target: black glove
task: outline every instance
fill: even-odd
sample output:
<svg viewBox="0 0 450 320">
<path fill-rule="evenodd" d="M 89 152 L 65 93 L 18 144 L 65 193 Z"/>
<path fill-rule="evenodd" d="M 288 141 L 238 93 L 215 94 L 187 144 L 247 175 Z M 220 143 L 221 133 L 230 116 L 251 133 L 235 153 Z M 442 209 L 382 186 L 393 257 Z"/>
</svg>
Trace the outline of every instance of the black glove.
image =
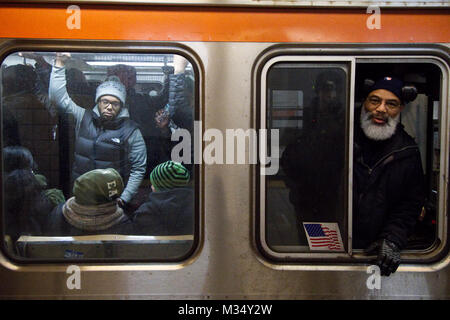
<svg viewBox="0 0 450 320">
<path fill-rule="evenodd" d="M 396 244 L 386 239 L 380 239 L 369 246 L 365 251 L 367 255 L 373 254 L 377 254 L 377 258 L 375 264 L 379 266 L 381 271 L 381 275 L 388 276 L 396 271 L 400 263 L 401 259 L 400 254 L 400 250 Z"/>
<path fill-rule="evenodd" d="M 123 199 L 119 198 L 117 198 L 117 203 L 119 206 L 120 207 L 125 210 L 126 208 L 127 210 L 127 204 Z"/>
</svg>

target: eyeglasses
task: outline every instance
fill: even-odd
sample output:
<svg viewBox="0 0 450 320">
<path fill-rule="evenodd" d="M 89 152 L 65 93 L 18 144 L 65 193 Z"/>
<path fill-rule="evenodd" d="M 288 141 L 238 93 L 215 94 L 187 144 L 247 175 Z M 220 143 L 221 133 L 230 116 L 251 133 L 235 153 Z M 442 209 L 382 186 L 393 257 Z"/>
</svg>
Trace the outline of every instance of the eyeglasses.
<svg viewBox="0 0 450 320">
<path fill-rule="evenodd" d="M 120 101 L 111 101 L 107 99 L 100 99 L 100 103 L 102 106 L 107 107 L 109 105 L 110 105 L 114 108 L 119 108 L 120 106 Z"/>
<path fill-rule="evenodd" d="M 394 110 L 398 109 L 401 105 L 402 104 L 398 101 L 394 100 L 384 100 L 382 99 L 376 96 L 371 96 L 373 97 L 369 97 L 368 100 L 369 104 L 374 108 L 378 108 L 381 104 L 384 101 L 385 103 L 386 108 L 390 110 Z"/>
</svg>

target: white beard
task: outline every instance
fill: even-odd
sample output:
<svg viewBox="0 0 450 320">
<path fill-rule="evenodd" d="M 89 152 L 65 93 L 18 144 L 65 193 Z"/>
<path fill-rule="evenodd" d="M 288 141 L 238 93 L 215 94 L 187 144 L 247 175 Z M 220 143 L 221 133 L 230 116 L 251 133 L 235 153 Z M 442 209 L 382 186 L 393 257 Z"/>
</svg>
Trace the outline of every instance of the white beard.
<svg viewBox="0 0 450 320">
<path fill-rule="evenodd" d="M 394 118 L 388 116 L 388 121 L 383 125 L 378 125 L 373 123 L 371 119 L 372 117 L 370 113 L 365 110 L 364 105 L 361 109 L 361 115 L 360 119 L 361 123 L 361 127 L 363 131 L 367 137 L 373 140 L 377 140 L 379 141 L 389 139 L 395 132 L 397 125 L 399 121 L 400 113 Z"/>
</svg>

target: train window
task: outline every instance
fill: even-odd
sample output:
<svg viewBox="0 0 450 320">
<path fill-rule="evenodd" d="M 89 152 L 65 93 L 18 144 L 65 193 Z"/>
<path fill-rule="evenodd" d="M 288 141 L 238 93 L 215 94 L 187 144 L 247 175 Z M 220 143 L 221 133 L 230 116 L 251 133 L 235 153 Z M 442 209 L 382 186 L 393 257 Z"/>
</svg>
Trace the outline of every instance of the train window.
<svg viewBox="0 0 450 320">
<path fill-rule="evenodd" d="M 3 247 L 11 257 L 23 261 L 71 260 L 84 261 L 181 261 L 192 253 L 198 242 L 198 173 L 191 161 L 172 161 L 172 150 L 178 142 L 171 140 L 172 133 L 181 130 L 192 133 L 196 107 L 197 67 L 180 54 L 158 53 L 45 52 L 14 52 L 5 57 L 1 65 L 2 153 L 2 239 Z"/>
<path fill-rule="evenodd" d="M 371 259 L 364 250 L 368 248 L 361 239 L 366 239 L 373 230 L 362 230 L 358 205 L 359 193 L 355 157 L 362 141 L 358 138 L 360 129 L 360 113 L 370 87 L 377 80 L 388 75 L 399 79 L 415 93 L 408 98 L 404 98 L 405 107 L 396 119 L 416 144 L 415 150 L 414 172 L 420 181 L 412 182 L 414 186 L 423 186 L 422 190 L 412 187 L 418 196 L 410 199 L 402 210 L 411 210 L 411 224 L 402 244 L 402 258 L 405 262 L 428 263 L 435 261 L 448 249 L 447 219 L 443 205 L 447 192 L 441 173 L 448 170 L 445 157 L 446 152 L 442 153 L 448 119 L 442 107 L 448 100 L 448 67 L 441 59 L 401 57 L 368 58 L 363 56 L 315 57 L 309 56 L 279 55 L 266 60 L 258 68 L 260 112 L 260 127 L 269 130 L 277 130 L 279 134 L 279 144 L 272 144 L 268 138 L 266 146 L 270 153 L 271 146 L 279 146 L 280 164 L 277 174 L 267 174 L 262 166 L 259 182 L 260 193 L 256 223 L 256 239 L 261 252 L 272 260 L 291 262 L 313 262 L 329 264 L 338 262 L 365 263 Z"/>
<path fill-rule="evenodd" d="M 330 232 L 336 231 L 335 253 L 342 254 L 348 250 L 347 221 L 347 179 L 346 152 L 347 122 L 349 107 L 349 78 L 353 61 L 349 59 L 339 59 L 324 62 L 310 61 L 303 61 L 294 57 L 274 58 L 264 77 L 262 92 L 266 92 L 265 122 L 268 130 L 279 130 L 280 166 L 277 175 L 266 175 L 264 183 L 266 191 L 264 236 L 267 247 L 273 254 L 286 254 L 319 252 L 322 248 L 321 243 L 313 244 L 307 235 L 306 230 L 315 230 L 317 223 L 323 223 L 328 227 Z"/>
</svg>

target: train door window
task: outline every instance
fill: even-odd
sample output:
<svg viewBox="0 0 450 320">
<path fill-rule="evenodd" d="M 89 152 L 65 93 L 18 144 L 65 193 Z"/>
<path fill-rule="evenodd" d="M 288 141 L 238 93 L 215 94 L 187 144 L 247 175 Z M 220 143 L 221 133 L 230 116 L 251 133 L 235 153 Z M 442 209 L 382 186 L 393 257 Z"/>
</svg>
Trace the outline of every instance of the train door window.
<svg viewBox="0 0 450 320">
<path fill-rule="evenodd" d="M 446 208 L 447 186 L 444 178 L 448 170 L 447 147 L 448 117 L 444 107 L 448 102 L 448 66 L 441 58 L 419 57 L 367 57 L 363 56 L 316 57 L 280 55 L 266 60 L 258 69 L 259 86 L 257 90 L 260 106 L 260 127 L 268 130 L 266 146 L 269 155 L 271 146 L 279 147 L 279 171 L 275 174 L 267 174 L 263 167 L 260 173 L 258 209 L 256 217 L 256 241 L 262 253 L 271 260 L 277 261 L 328 264 L 339 262 L 356 263 L 367 263 L 370 259 L 354 239 L 361 231 L 355 221 L 354 200 L 355 139 L 359 126 L 360 110 L 366 98 L 368 83 L 389 75 L 401 79 L 406 86 L 415 88 L 417 93 L 411 101 L 407 101 L 397 121 L 415 141 L 420 152 L 420 163 L 423 169 L 425 196 L 422 209 L 417 209 L 417 217 L 402 250 L 402 258 L 404 262 L 424 264 L 435 262 L 444 256 L 448 249 L 448 237 Z M 279 143 L 274 145 L 270 140 L 270 130 L 279 130 Z"/>
<path fill-rule="evenodd" d="M 198 244 L 198 171 L 186 155 L 179 161 L 172 161 L 171 152 L 178 142 L 171 140 L 172 133 L 181 130 L 192 133 L 196 109 L 197 66 L 181 55 L 162 52 L 160 47 L 157 53 L 45 52 L 14 52 L 4 56 L 1 64 L 2 154 L 2 239 L 3 247 L 13 259 L 24 261 L 58 260 L 97 261 L 181 261 L 190 256 Z"/>
<path fill-rule="evenodd" d="M 312 244 L 306 230 L 315 230 L 319 222 L 330 228 L 330 232 L 336 232 L 335 250 L 333 254 L 344 254 L 352 248 L 348 245 L 347 189 L 348 174 L 346 149 L 348 133 L 348 120 L 350 107 L 350 77 L 354 62 L 351 58 L 338 58 L 325 61 L 308 61 L 294 57 L 278 57 L 267 63 L 263 71 L 261 92 L 265 95 L 263 99 L 265 105 L 262 120 L 268 130 L 278 130 L 280 139 L 279 144 L 280 164 L 278 174 L 264 176 L 261 184 L 265 187 L 266 199 L 260 203 L 265 207 L 261 228 L 266 249 L 274 255 L 295 255 L 301 257 L 323 250 L 322 243 Z"/>
</svg>

